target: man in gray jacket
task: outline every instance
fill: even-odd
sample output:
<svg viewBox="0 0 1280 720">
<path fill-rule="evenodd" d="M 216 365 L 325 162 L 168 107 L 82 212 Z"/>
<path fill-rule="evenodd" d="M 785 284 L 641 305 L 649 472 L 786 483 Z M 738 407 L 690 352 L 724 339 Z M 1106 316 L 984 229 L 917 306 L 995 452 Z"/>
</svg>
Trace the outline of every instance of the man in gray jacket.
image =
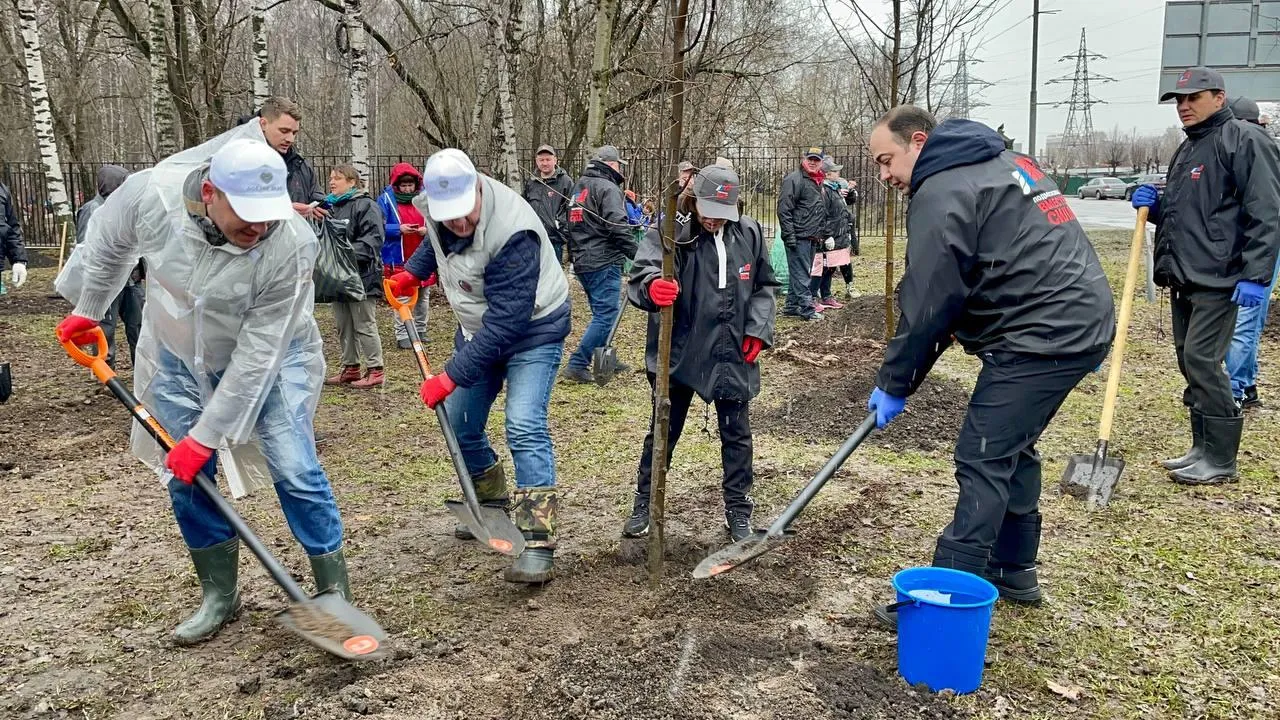
<svg viewBox="0 0 1280 720">
<path fill-rule="evenodd" d="M 1182 401 L 1190 410 L 1193 441 L 1189 453 L 1163 462 L 1175 482 L 1185 484 L 1217 484 L 1235 478 L 1244 417 L 1235 404 L 1224 364 L 1234 331 L 1238 308 L 1260 307 L 1270 290 L 1280 242 L 1280 160 L 1275 142 L 1256 127 L 1235 121 L 1226 99 L 1223 76 L 1207 67 L 1187 69 L 1161 101 L 1174 99 L 1187 138 L 1173 154 L 1162 198 L 1150 184 L 1135 189 L 1132 206 L 1149 208 L 1149 221 L 1155 224 L 1155 284 L 1172 289 L 1172 325 L 1179 368 L 1186 382 Z"/>
<path fill-rule="evenodd" d="M 911 198 L 907 213 L 907 268 L 899 288 L 900 316 L 868 403 L 882 429 L 899 413 L 953 338 L 983 363 L 954 452 L 959 493 L 953 518 L 938 538 L 932 564 L 986 576 L 1006 599 L 1030 604 L 1041 600 L 1036 571 L 1040 531 L 1041 465 L 1034 445 L 1072 388 L 1105 358 L 1114 334 L 1114 311 L 1111 290 L 1100 262 L 1065 198 L 1032 158 L 1007 151 L 1001 138 L 987 126 L 968 120 L 949 120 L 937 126 L 931 114 L 915 106 L 900 106 L 887 113 L 873 129 L 869 148 L 883 179 Z M 883 606 L 875 613 L 884 622 L 896 620 Z"/>
<path fill-rule="evenodd" d="M 621 309 L 621 277 L 623 264 L 635 256 L 638 243 L 627 216 L 626 203 L 622 188 L 622 161 L 616 146 L 601 146 L 573 189 L 572 204 L 569 209 L 569 249 L 574 273 L 586 292 L 592 315 L 591 321 L 562 373 L 566 381 L 582 383 L 593 382 L 590 364 L 594 350 L 605 344 Z"/>
<path fill-rule="evenodd" d="M 824 242 L 827 213 L 822 184 L 826 176 L 822 169 L 822 147 L 809 147 L 799 167 L 784 178 L 778 195 L 777 214 L 783 243 L 787 254 L 789 279 L 787 295 L 783 314 L 808 320 L 821 319 L 821 313 L 816 310 L 809 284 L 815 253 L 819 252 Z"/>
<path fill-rule="evenodd" d="M 124 323 L 126 336 L 129 346 L 131 367 L 136 366 L 136 348 L 141 330 L 143 305 L 145 297 L 143 282 L 145 275 L 145 263 L 140 259 L 122 290 L 114 300 L 99 324 L 107 339 L 108 348 L 106 361 L 110 367 L 115 368 L 116 328 L 118 320 Z M 107 197 L 122 184 L 129 174 L 124 167 L 109 164 L 101 167 L 97 175 L 97 195 L 80 207 L 76 214 L 76 236 L 80 239 L 86 238 L 90 218 Z"/>
</svg>

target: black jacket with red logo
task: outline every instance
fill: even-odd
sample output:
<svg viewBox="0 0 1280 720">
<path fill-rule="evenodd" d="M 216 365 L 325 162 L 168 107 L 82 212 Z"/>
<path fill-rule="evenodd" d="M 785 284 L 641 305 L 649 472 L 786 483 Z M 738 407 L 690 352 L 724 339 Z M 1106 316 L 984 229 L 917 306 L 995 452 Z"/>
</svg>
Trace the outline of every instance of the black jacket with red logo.
<svg viewBox="0 0 1280 720">
<path fill-rule="evenodd" d="M 879 388 L 901 398 L 914 392 L 954 336 L 969 354 L 996 350 L 1045 357 L 1060 357 L 1093 351 L 1109 344 L 1114 336 L 1114 307 L 1110 286 L 1095 251 L 1060 191 L 1031 158 L 1006 150 L 999 134 L 978 122 L 954 119 L 941 123 L 929 136 L 918 157 L 911 178 L 911 197 L 907 212 L 907 267 L 899 288 L 900 317 L 877 378 Z"/>
<path fill-rule="evenodd" d="M 592 161 L 574 187 L 572 193 L 573 200 L 568 211 L 569 256 L 576 272 L 589 272 L 601 270 L 612 265 L 620 266 L 636 254 L 637 244 L 632 226 L 628 224 L 625 200 L 622 188 L 622 175 L 601 161 Z"/>
<path fill-rule="evenodd" d="M 1156 224 L 1155 283 L 1167 287 L 1231 291 L 1241 279 L 1270 285 L 1280 246 L 1280 157 L 1275 141 L 1259 127 L 1234 120 L 1230 110 L 1226 107 L 1198 124 L 1184 129 L 1187 137 L 1174 154 L 1157 213 L 1149 219 Z"/>
<path fill-rule="evenodd" d="M 674 306 L 671 354 L 671 379 L 693 389 L 706 402 L 723 399 L 745 402 L 757 395 L 761 386 L 758 365 L 745 363 L 742 345 L 746 336 L 758 337 L 766 348 L 772 347 L 776 308 L 775 290 L 779 285 L 769 261 L 770 252 L 757 221 L 743 215 L 738 222 L 726 222 L 719 241 L 694 220 L 676 226 L 675 279 L 680 289 Z M 637 254 L 627 290 L 630 303 L 650 313 L 646 345 L 646 370 L 657 373 L 659 314 L 647 291 L 650 283 L 661 275 L 662 248 L 658 229 L 648 230 Z"/>
<path fill-rule="evenodd" d="M 523 197 L 532 206 L 546 230 L 548 237 L 554 245 L 562 245 L 566 242 L 568 223 L 568 209 L 570 204 L 574 183 L 571 177 L 562 168 L 557 166 L 551 178 L 545 180 L 536 174 L 525 181 Z"/>
</svg>

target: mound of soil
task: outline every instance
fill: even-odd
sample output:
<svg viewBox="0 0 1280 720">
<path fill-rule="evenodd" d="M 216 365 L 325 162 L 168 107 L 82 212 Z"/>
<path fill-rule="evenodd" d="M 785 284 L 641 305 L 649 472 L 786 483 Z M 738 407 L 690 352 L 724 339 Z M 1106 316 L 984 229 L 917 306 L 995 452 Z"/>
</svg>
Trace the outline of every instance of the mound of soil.
<svg viewBox="0 0 1280 720">
<path fill-rule="evenodd" d="M 1280 340 L 1280 303 L 1274 303 L 1270 306 L 1265 328 L 1264 326 L 1263 337 L 1273 341 Z"/>
<path fill-rule="evenodd" d="M 865 720 L 883 718 L 887 720 L 892 718 L 942 720 L 962 717 L 961 713 L 922 687 L 919 689 L 908 687 L 899 679 L 886 676 L 875 668 L 865 665 L 824 662 L 810 673 L 815 677 L 818 693 L 831 710 L 833 718 Z"/>
<path fill-rule="evenodd" d="M 64 315 L 71 312 L 73 306 L 61 297 L 49 298 L 44 294 L 33 294 L 29 293 L 15 294 L 10 288 L 10 293 L 0 297 L 0 316 L 37 315 Z"/>
</svg>

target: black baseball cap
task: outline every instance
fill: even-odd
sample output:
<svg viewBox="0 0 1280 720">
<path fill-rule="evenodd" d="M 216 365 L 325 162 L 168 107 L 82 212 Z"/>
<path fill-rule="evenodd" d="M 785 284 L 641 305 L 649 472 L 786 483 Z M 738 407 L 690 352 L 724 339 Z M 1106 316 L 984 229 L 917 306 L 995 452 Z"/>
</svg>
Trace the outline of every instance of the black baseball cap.
<svg viewBox="0 0 1280 720">
<path fill-rule="evenodd" d="M 1215 91 L 1225 91 L 1226 85 L 1222 75 L 1213 69 L 1201 66 L 1186 69 L 1178 78 L 1174 89 L 1161 95 L 1160 101 L 1165 102 L 1178 96 L 1189 95 L 1206 90 Z"/>
<path fill-rule="evenodd" d="M 1238 119 L 1247 121 L 1258 125 L 1260 121 L 1260 109 L 1257 103 L 1253 100 L 1249 98 L 1241 96 L 1242 97 L 1229 98 L 1228 103 L 1233 115 Z"/>
<path fill-rule="evenodd" d="M 813 158 L 821 159 L 825 154 L 822 146 L 812 146 L 807 149 L 804 156 L 806 159 Z"/>
</svg>

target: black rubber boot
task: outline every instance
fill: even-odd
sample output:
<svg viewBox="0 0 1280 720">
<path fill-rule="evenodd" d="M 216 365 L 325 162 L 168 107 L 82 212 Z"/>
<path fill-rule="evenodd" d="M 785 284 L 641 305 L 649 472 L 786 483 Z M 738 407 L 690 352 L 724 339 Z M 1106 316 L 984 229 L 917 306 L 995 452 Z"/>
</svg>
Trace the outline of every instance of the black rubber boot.
<svg viewBox="0 0 1280 720">
<path fill-rule="evenodd" d="M 1205 416 L 1203 420 L 1204 428 L 1204 451 L 1202 457 L 1192 465 L 1172 471 L 1170 475 L 1175 483 L 1190 485 L 1206 485 L 1219 484 L 1234 480 L 1237 474 L 1237 455 L 1243 429 L 1244 417 L 1219 417 Z"/>
<path fill-rule="evenodd" d="M 482 505 L 500 508 L 510 516 L 510 506 L 504 467 L 500 461 L 493 465 L 472 479 L 479 500 Z M 454 534 L 456 538 L 464 540 L 474 540 L 475 536 L 467 525 L 458 522 L 455 526 Z"/>
<path fill-rule="evenodd" d="M 1036 568 L 1036 561 L 1041 533 L 1042 517 L 1039 511 L 1015 518 L 1007 516 L 1000 530 L 985 577 L 996 587 L 1002 598 L 1014 602 L 1028 604 L 1039 604 L 1042 599 Z"/>
<path fill-rule="evenodd" d="M 942 538 L 938 538 L 932 565 L 935 567 L 950 568 L 985 577 L 990 557 L 990 551 L 979 551 L 971 547 Z M 873 615 L 877 621 L 888 628 L 896 631 L 897 615 L 896 610 L 891 610 L 889 605 L 873 607 Z"/>
<path fill-rule="evenodd" d="M 1242 409 L 1249 409 L 1263 406 L 1263 402 L 1259 398 L 1256 386 L 1249 386 L 1244 389 L 1244 395 L 1241 403 Z"/>
<path fill-rule="evenodd" d="M 1200 460 L 1203 455 L 1204 445 L 1204 432 L 1203 415 L 1193 409 L 1190 414 L 1190 420 L 1193 440 L 1191 449 L 1183 456 L 1162 461 L 1161 465 L 1167 470 L 1176 470 L 1190 466 Z"/>
<path fill-rule="evenodd" d="M 555 528 L 558 512 L 558 499 L 556 487 L 540 487 L 539 488 L 517 489 L 514 494 L 514 521 L 517 528 L 521 530 L 526 542 L 525 550 L 517 557 L 510 568 L 505 572 L 504 577 L 509 582 L 533 584 L 543 584 L 554 579 L 554 552 L 556 545 Z"/>
<path fill-rule="evenodd" d="M 329 591 L 338 591 L 347 602 L 352 602 L 353 598 L 350 588 L 348 574 L 342 547 L 332 552 L 315 556 L 310 556 L 309 560 L 315 581 L 317 594 Z"/>
<path fill-rule="evenodd" d="M 240 609 L 237 583 L 239 539 L 234 537 L 229 540 L 207 548 L 189 550 L 202 590 L 202 602 L 196 613 L 178 626 L 173 633 L 173 639 L 176 645 L 192 645 L 210 639 L 226 624 L 232 620 Z"/>
<path fill-rule="evenodd" d="M 646 537 L 649 533 L 650 522 L 649 501 L 648 496 L 637 493 L 634 499 L 632 513 L 623 524 L 622 537 L 627 538 L 639 538 Z"/>
</svg>

